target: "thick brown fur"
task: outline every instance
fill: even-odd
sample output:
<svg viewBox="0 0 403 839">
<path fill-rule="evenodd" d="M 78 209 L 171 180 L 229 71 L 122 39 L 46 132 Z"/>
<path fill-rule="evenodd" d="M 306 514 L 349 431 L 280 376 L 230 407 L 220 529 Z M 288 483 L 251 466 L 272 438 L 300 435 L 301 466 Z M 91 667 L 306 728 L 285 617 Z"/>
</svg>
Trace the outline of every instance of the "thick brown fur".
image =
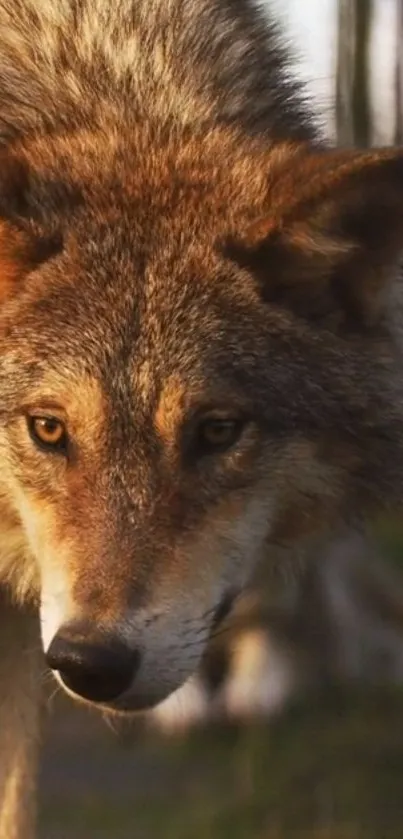
<svg viewBox="0 0 403 839">
<path fill-rule="evenodd" d="M 274 26 L 266 24 L 251 0 L 79 0 L 1 0 L 0 7 L 0 487 L 2 525 L 1 572 L 17 599 L 40 604 L 44 650 L 69 626 L 90 639 L 112 635 L 138 656 L 139 667 L 130 689 L 112 705 L 119 710 L 149 707 L 177 688 L 196 670 L 223 604 L 243 588 L 257 563 L 278 540 L 293 544 L 355 522 L 380 507 L 400 504 L 403 493 L 403 393 L 401 381 L 401 284 L 398 271 L 403 225 L 403 155 L 401 151 L 335 152 L 322 147 L 302 92 L 290 81 L 287 59 Z M 29 432 L 30 416 L 50 416 L 65 425 L 69 445 L 63 453 L 40 451 Z M 239 434 L 225 451 L 206 452 L 201 437 L 205 419 L 232 421 Z"/>
</svg>

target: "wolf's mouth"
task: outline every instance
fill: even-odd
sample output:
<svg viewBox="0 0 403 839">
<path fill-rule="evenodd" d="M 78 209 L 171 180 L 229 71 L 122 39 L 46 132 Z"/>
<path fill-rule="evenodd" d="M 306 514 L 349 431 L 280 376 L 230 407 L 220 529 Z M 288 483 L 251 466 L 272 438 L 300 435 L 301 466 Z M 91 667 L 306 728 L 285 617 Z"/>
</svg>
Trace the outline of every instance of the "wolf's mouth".
<svg viewBox="0 0 403 839">
<path fill-rule="evenodd" d="M 107 710 L 126 713 L 150 710 L 182 686 L 179 670 L 177 682 L 175 677 L 173 683 L 153 668 L 150 675 L 144 681 L 141 677 L 144 657 L 137 649 L 132 649 L 125 643 L 115 637 L 89 625 L 85 621 L 67 623 L 55 636 L 46 654 L 47 662 L 56 678 L 69 695 L 79 701 L 95 705 Z M 205 641 L 207 647 L 220 626 L 228 616 L 232 609 L 239 592 L 232 587 L 221 598 L 214 611 L 210 629 L 206 628 Z M 188 672 L 184 678 L 184 682 L 192 673 Z M 195 660 L 194 669 L 198 666 Z M 204 653 L 200 650 L 202 659 Z"/>
<path fill-rule="evenodd" d="M 216 609 L 211 629 L 211 634 L 213 634 L 229 615 L 239 594 L 238 590 L 232 589 L 222 597 L 219 604 Z"/>
</svg>

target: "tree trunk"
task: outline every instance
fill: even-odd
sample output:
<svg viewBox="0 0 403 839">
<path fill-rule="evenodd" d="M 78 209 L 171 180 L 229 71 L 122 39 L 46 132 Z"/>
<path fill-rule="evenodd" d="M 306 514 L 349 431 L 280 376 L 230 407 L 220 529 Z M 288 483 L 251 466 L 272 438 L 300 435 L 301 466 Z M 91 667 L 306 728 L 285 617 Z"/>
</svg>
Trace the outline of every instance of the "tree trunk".
<svg viewBox="0 0 403 839">
<path fill-rule="evenodd" d="M 398 146 L 403 144 L 403 0 L 396 0 L 397 4 L 397 26 L 395 79 L 395 95 L 396 99 L 395 108 L 395 142 Z"/>
<path fill-rule="evenodd" d="M 368 64 L 372 17 L 372 0 L 339 0 L 338 11 L 337 87 L 336 92 L 336 121 L 338 142 L 343 146 L 357 146 L 365 147 L 371 144 L 372 132 Z"/>
</svg>

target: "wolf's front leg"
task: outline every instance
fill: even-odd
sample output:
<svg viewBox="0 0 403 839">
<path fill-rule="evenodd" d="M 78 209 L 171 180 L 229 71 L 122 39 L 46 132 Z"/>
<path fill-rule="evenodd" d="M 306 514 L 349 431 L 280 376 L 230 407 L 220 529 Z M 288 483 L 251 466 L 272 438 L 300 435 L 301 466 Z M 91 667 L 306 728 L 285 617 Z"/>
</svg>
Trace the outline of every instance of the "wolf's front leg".
<svg viewBox="0 0 403 839">
<path fill-rule="evenodd" d="M 41 674 L 45 668 L 40 648 L 39 618 L 31 612 L 11 604 L 4 593 L 0 591 L 0 839 L 33 839 L 35 832 L 37 755 L 39 727 Z"/>
</svg>

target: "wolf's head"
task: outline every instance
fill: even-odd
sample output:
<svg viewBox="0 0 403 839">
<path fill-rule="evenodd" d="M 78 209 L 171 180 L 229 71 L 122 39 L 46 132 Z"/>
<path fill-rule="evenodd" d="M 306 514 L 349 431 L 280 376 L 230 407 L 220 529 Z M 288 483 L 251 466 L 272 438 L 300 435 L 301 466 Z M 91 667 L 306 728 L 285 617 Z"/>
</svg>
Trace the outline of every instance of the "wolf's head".
<svg viewBox="0 0 403 839">
<path fill-rule="evenodd" d="M 43 641 L 49 663 L 73 694 L 120 709 L 145 708 L 163 699 L 196 669 L 213 628 L 272 541 L 297 538 L 377 496 L 381 478 L 395 462 L 398 408 L 390 404 L 397 359 L 386 316 L 389 278 L 395 278 L 403 223 L 403 158 L 400 152 L 316 153 L 287 145 L 268 151 L 219 131 L 185 143 L 166 138 L 84 134 L 28 143 L 2 155 L 0 172 L 0 495 L 3 521 L 17 529 L 27 548 L 13 572 L 22 580 L 35 567 L 35 589 L 40 601 Z"/>
</svg>

